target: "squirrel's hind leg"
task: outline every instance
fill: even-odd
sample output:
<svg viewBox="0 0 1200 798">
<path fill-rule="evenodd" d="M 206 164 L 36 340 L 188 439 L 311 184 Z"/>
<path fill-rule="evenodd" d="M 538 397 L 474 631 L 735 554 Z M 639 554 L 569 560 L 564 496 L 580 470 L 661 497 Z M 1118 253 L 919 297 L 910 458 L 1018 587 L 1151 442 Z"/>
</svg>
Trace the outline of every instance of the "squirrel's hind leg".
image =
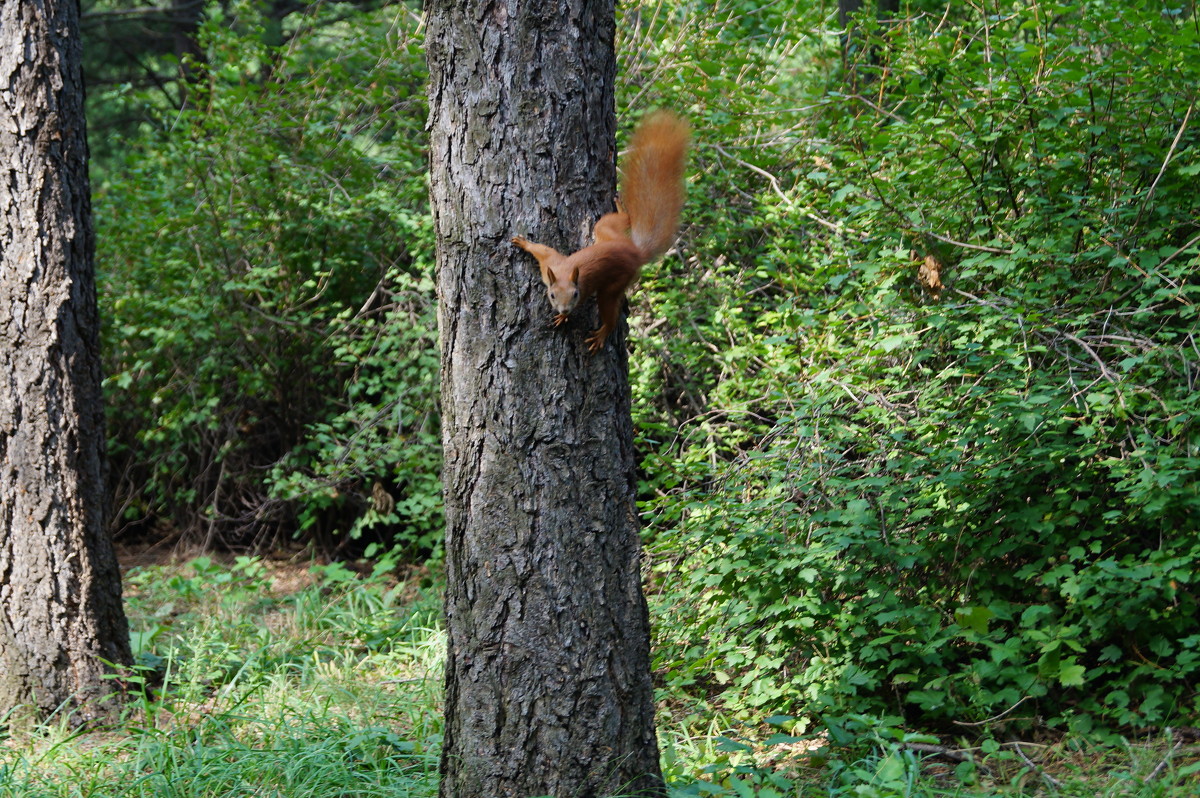
<svg viewBox="0 0 1200 798">
<path fill-rule="evenodd" d="M 615 295 L 598 297 L 598 307 L 602 325 L 585 340 L 588 346 L 589 353 L 594 354 L 602 349 L 608 337 L 615 328 L 618 314 L 624 296 L 622 292 Z"/>
</svg>

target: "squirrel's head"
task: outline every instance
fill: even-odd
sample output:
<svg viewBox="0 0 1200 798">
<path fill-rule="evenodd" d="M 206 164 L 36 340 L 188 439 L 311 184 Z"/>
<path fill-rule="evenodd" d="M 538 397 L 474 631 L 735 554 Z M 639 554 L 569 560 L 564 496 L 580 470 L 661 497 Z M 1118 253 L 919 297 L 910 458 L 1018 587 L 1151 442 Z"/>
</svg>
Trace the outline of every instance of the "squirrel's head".
<svg viewBox="0 0 1200 798">
<path fill-rule="evenodd" d="M 557 313 L 569 313 L 575 308 L 579 301 L 580 293 L 578 285 L 579 267 L 574 267 L 568 280 L 554 273 L 552 269 L 547 269 L 547 276 L 551 279 L 546 283 L 548 297 L 553 310 Z"/>
</svg>

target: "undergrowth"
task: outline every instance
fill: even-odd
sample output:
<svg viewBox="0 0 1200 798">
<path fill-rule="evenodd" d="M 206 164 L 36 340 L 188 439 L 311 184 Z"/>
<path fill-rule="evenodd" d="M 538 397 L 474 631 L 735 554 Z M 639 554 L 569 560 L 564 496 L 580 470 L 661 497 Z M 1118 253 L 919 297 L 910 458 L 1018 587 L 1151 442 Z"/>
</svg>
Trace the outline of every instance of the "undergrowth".
<svg viewBox="0 0 1200 798">
<path fill-rule="evenodd" d="M 909 1 L 886 23 L 860 14 L 861 49 L 820 31 L 833 19 L 796 4 L 793 19 L 743 14 L 710 23 L 658 15 L 639 48 L 678 37 L 680 50 L 638 90 L 649 96 L 687 90 L 696 137 L 687 216 L 678 252 L 652 267 L 634 295 L 632 381 L 652 579 L 652 615 L 660 619 L 655 666 L 668 687 L 734 716 L 899 716 L 900 726 L 950 732 L 1003 715 L 1003 734 L 1144 735 L 1200 717 L 1196 510 L 1200 508 L 1200 346 L 1196 340 L 1200 255 L 1198 81 L 1200 22 L 1192 9 L 1106 2 L 937 4 Z M 700 63 L 681 90 L 675 74 Z"/>
<path fill-rule="evenodd" d="M 279 564 L 245 556 L 226 563 L 202 556 L 188 563 L 135 568 L 127 577 L 127 601 L 138 663 L 123 720 L 108 729 L 74 730 L 69 718 L 53 718 L 36 736 L 0 742 L 0 798 L 307 798 L 316 796 L 414 798 L 437 795 L 444 643 L 435 578 L 424 572 L 399 582 L 386 561 L 364 576 L 341 565 Z M 833 719 L 774 716 L 749 724 L 712 712 L 682 716 L 675 711 L 687 697 L 665 691 L 660 696 L 659 735 L 670 796 L 859 796 L 870 798 L 1011 795 L 1190 797 L 1199 768 L 1196 742 L 1183 730 L 1164 730 L 1135 741 L 1099 745 L 1078 737 L 1029 741 L 965 734 L 958 740 L 939 739 L 902 728 L 898 719 L 860 715 Z"/>
</svg>

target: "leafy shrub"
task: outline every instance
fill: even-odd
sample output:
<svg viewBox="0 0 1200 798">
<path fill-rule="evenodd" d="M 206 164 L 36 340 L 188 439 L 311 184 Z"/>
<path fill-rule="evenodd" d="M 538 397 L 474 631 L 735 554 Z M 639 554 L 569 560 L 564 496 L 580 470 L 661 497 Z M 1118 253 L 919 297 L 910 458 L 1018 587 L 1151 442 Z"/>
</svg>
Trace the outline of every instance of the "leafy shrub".
<svg viewBox="0 0 1200 798">
<path fill-rule="evenodd" d="M 205 61 L 193 65 L 188 107 L 160 114 L 161 126 L 128 143 L 125 169 L 111 169 L 95 200 L 105 325 L 104 338 L 116 504 L 124 523 L 170 524 L 196 541 L 259 546 L 291 533 L 298 521 L 319 541 L 374 526 L 427 546 L 436 504 L 437 438 L 434 385 L 432 285 L 428 278 L 431 243 L 424 184 L 423 69 L 413 21 L 401 10 L 349 15 L 334 23 L 332 9 L 317 7 L 284 49 L 265 47 L 261 9 L 242 4 L 212 8 L 201 35 Z"/>
<path fill-rule="evenodd" d="M 1160 9 L 1092 1 L 1065 9 L 1035 1 L 986 18 L 966 8 L 947 16 L 904 15 L 856 52 L 855 84 L 832 83 L 818 96 L 800 157 L 781 153 L 770 167 L 776 186 L 760 190 L 759 214 L 793 230 L 791 239 L 727 257 L 752 265 L 761 283 L 715 307 L 726 334 L 711 358 L 727 376 L 708 413 L 648 460 L 659 497 L 647 505 L 662 551 L 655 565 L 665 617 L 660 665 L 669 682 L 746 713 L 790 707 L 828 713 L 897 713 L 912 722 L 971 720 L 1021 724 L 1146 726 L 1200 711 L 1193 685 L 1200 667 L 1195 576 L 1200 564 L 1197 402 L 1200 351 L 1195 344 L 1200 197 L 1194 192 L 1198 133 L 1190 122 L 1200 80 L 1195 20 Z M 748 434 L 738 412 L 769 428 L 765 435 Z"/>
</svg>

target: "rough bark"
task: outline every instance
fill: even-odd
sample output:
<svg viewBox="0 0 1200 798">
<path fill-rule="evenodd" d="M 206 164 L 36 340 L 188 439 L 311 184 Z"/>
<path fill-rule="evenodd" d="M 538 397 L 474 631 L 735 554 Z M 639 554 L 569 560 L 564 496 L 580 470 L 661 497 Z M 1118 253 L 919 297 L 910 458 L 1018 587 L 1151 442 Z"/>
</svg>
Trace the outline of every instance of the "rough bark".
<svg viewBox="0 0 1200 798">
<path fill-rule="evenodd" d="M 0 211 L 0 386 L 0 717 L 14 709 L 13 718 L 34 722 L 60 710 L 79 720 L 106 715 L 114 682 L 104 679 L 106 664 L 130 662 L 128 631 L 121 601 L 120 576 L 104 522 L 104 444 L 92 238 L 76 0 L 5 0 L 0 5 Z"/>
<path fill-rule="evenodd" d="M 839 22 L 842 27 L 845 28 L 852 15 L 863 7 L 863 0 L 838 0 L 837 7 L 838 5 Z"/>
<path fill-rule="evenodd" d="M 843 66 L 846 71 L 846 82 L 854 90 L 858 90 L 862 77 L 859 69 L 861 65 L 857 61 L 861 57 L 858 52 L 864 31 L 851 26 L 853 15 L 863 7 L 865 0 L 837 0 L 839 25 L 844 30 L 841 37 Z M 899 0 L 876 0 L 876 19 L 889 21 L 899 12 Z M 869 53 L 867 61 L 872 66 L 879 66 L 882 54 L 878 47 L 873 47 Z M 871 75 L 867 74 L 867 79 L 871 80 Z"/>
<path fill-rule="evenodd" d="M 614 9 L 611 0 L 562 0 L 540 3 L 439 1 L 428 5 L 427 50 L 431 74 L 432 196 L 437 230 L 445 465 L 448 657 L 441 795 L 456 798 L 549 795 L 561 798 L 663 794 L 654 729 L 646 605 L 641 592 L 625 326 L 594 357 L 587 356 L 584 338 L 598 323 L 594 303 L 563 329 L 549 329 L 550 311 L 535 262 L 508 241 L 516 233 L 570 252 L 586 242 L 591 223 L 614 205 Z"/>
<path fill-rule="evenodd" d="M 837 0 L 840 26 L 845 27 L 853 14 L 864 6 L 863 0 Z M 879 18 L 888 17 L 894 15 L 899 12 L 899 0 L 877 0 L 876 6 Z"/>
</svg>

